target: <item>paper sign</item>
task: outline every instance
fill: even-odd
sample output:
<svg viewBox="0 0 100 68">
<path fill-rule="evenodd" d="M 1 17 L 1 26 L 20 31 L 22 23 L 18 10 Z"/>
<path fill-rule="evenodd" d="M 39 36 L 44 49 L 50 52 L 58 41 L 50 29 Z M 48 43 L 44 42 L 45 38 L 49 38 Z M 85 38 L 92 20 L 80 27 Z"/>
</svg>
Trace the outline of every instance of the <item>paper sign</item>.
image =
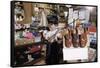
<svg viewBox="0 0 100 68">
<path fill-rule="evenodd" d="M 73 12 L 73 19 L 76 19 L 74 20 L 78 19 L 78 11 L 77 10 Z"/>
<path fill-rule="evenodd" d="M 81 19 L 81 20 L 85 19 L 86 15 L 85 17 L 86 13 L 85 15 L 85 10 L 81 10 L 80 12 L 79 10 L 79 19 Z"/>
<path fill-rule="evenodd" d="M 84 59 L 88 59 L 88 48 L 63 48 L 63 59 L 66 60 L 73 60 Z"/>
</svg>

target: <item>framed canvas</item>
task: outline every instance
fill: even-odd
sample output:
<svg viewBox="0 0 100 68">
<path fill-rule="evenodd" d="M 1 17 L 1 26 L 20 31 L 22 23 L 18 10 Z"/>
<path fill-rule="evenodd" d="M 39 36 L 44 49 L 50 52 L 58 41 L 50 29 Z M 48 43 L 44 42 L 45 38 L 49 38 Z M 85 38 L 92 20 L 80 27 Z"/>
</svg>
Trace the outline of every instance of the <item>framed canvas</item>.
<svg viewBox="0 0 100 68">
<path fill-rule="evenodd" d="M 68 64 L 80 63 L 84 63 L 97 62 L 97 45 L 98 38 L 97 31 L 97 6 L 95 5 L 85 5 L 75 4 L 51 3 L 38 2 L 20 1 L 11 1 L 11 66 L 14 67 L 32 66 L 49 65 Z"/>
</svg>

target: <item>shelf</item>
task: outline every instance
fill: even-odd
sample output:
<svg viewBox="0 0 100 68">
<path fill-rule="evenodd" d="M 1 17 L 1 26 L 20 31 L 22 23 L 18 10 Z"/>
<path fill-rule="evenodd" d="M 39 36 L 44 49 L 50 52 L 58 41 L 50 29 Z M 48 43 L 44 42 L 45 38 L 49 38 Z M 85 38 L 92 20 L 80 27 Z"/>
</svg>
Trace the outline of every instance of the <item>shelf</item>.
<svg viewBox="0 0 100 68">
<path fill-rule="evenodd" d="M 16 1 L 15 6 L 22 6 L 23 8 L 23 3 L 19 2 L 21 3 L 17 3 Z"/>
<path fill-rule="evenodd" d="M 37 45 L 42 44 L 46 44 L 43 42 L 32 42 L 34 43 L 30 43 L 21 45 L 15 45 L 15 47 L 19 47 L 28 46 Z"/>
<path fill-rule="evenodd" d="M 29 28 L 27 28 L 15 29 L 16 32 L 21 31 L 25 31 L 23 30 L 27 29 L 30 30 L 28 29 L 33 30 L 39 30 L 44 29 L 42 30 L 47 29 L 48 29 L 48 27 L 42 26 L 36 27 L 32 27 L 32 26 Z"/>
<path fill-rule="evenodd" d="M 26 66 L 35 65 L 35 63 L 36 63 L 46 58 L 44 57 L 46 56 L 41 55 L 40 58 L 34 59 L 36 60 L 28 61 L 20 65 L 13 65 L 17 67 L 23 66 Z"/>
<path fill-rule="evenodd" d="M 43 55 L 41 57 L 35 60 L 28 62 L 27 62 L 22 65 L 33 65 L 41 60 L 45 58 Z"/>
<path fill-rule="evenodd" d="M 29 28 L 23 28 L 25 29 L 22 28 L 20 29 L 14 29 L 17 31 L 24 31 L 26 29 L 31 29 Z"/>
</svg>

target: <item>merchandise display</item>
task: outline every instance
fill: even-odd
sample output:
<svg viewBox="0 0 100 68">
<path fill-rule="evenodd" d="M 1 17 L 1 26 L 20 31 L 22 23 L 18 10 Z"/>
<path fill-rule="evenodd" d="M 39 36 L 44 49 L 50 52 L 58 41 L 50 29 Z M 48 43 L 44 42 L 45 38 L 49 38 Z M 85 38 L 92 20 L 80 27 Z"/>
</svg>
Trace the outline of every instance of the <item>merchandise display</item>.
<svg viewBox="0 0 100 68">
<path fill-rule="evenodd" d="M 81 63 L 86 62 L 97 62 L 97 39 L 97 6 L 91 5 L 79 5 L 73 4 L 47 3 L 37 2 L 19 1 L 11 1 L 11 36 L 12 34 L 11 41 L 11 66 L 14 67 L 32 66 L 41 65 L 49 65 L 62 64 Z M 91 10 L 87 9 L 87 7 L 91 7 L 92 8 Z"/>
</svg>

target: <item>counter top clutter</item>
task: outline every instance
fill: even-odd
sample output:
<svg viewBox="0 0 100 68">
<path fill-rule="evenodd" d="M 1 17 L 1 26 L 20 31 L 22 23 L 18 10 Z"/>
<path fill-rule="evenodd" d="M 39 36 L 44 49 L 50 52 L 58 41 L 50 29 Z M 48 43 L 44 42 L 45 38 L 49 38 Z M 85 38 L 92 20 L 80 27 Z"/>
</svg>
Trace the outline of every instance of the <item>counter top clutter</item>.
<svg viewBox="0 0 100 68">
<path fill-rule="evenodd" d="M 15 44 L 16 46 L 25 45 L 33 43 L 41 42 L 41 37 L 40 33 L 35 31 L 31 31 L 29 25 L 27 24 L 25 24 L 21 26 L 21 24 L 16 24 L 19 25 L 20 25 L 20 29 L 15 29 L 19 31 L 15 31 Z M 26 27 L 26 25 L 27 25 L 27 26 Z M 17 25 L 17 27 L 18 27 L 18 26 Z M 29 29 L 28 30 L 28 28 L 29 28 Z"/>
<path fill-rule="evenodd" d="M 31 46 L 27 45 L 29 46 L 25 46 L 20 48 L 15 48 L 16 51 L 15 52 L 16 59 L 15 63 L 16 61 L 15 65 L 19 65 L 23 66 L 25 63 L 26 65 L 29 64 L 30 66 L 30 62 L 34 63 L 39 62 L 37 60 L 45 56 L 41 54 L 41 52 L 43 47 L 42 43 L 41 45 L 37 45 L 31 44 Z"/>
<path fill-rule="evenodd" d="M 22 65 L 23 66 L 25 64 L 30 64 L 30 62 L 34 63 L 32 62 L 36 63 L 38 59 L 42 59 L 40 58 L 44 56 L 41 54 L 41 53 L 43 46 L 41 39 L 41 33 L 33 29 L 32 31 L 30 24 L 17 24 L 16 22 L 15 29 L 15 54 L 16 58 L 17 58 L 15 62 L 16 62 L 15 65 Z"/>
<path fill-rule="evenodd" d="M 22 38 L 23 39 L 18 39 L 15 41 L 15 45 L 18 46 L 24 46 L 25 45 L 34 43 L 34 39 L 30 39 Z"/>
<path fill-rule="evenodd" d="M 15 23 L 15 30 L 22 29 L 30 28 L 30 24 L 21 24 Z"/>
</svg>

